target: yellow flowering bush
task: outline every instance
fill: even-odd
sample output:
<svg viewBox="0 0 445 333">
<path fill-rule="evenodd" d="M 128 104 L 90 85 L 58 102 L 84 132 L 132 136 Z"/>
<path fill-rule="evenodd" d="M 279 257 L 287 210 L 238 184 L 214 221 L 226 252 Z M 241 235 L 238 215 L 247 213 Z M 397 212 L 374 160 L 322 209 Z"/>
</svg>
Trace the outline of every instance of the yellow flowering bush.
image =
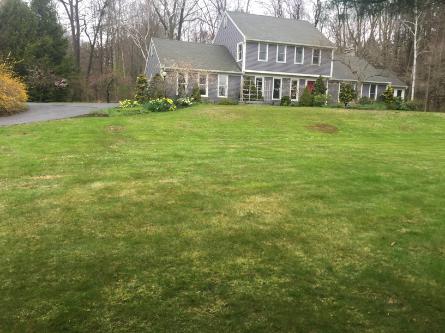
<svg viewBox="0 0 445 333">
<path fill-rule="evenodd" d="M 28 98 L 25 84 L 15 77 L 10 68 L 4 63 L 0 63 L 0 114 L 5 115 L 12 114 L 12 113 L 26 109 L 26 102 Z"/>
<path fill-rule="evenodd" d="M 119 107 L 122 108 L 133 108 L 138 106 L 141 104 L 138 101 L 134 100 L 127 99 L 125 100 L 119 101 Z"/>
<path fill-rule="evenodd" d="M 171 98 L 159 98 L 157 99 L 151 100 L 144 105 L 144 107 L 150 111 L 155 112 L 163 112 L 172 111 L 176 110 L 176 106 Z"/>
</svg>

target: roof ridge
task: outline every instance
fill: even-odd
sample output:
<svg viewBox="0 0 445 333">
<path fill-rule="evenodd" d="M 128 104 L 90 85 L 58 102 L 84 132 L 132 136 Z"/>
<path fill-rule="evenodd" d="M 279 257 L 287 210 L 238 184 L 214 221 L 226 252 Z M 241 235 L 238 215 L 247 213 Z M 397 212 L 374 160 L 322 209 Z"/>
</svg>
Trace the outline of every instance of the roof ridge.
<svg viewBox="0 0 445 333">
<path fill-rule="evenodd" d="M 269 15 L 262 14 L 244 13 L 246 12 L 236 11 L 227 11 L 228 14 L 232 13 L 246 15 L 253 16 L 257 16 L 266 17 L 272 19 L 287 21 L 298 22 L 303 22 L 309 24 L 313 26 L 313 24 L 307 20 L 300 19 L 296 19 L 281 17 L 277 17 Z"/>
<path fill-rule="evenodd" d="M 181 43 L 193 45 L 201 45 L 212 46 L 216 46 L 221 47 L 222 45 L 210 43 L 200 42 L 196 42 L 179 40 L 173 39 L 156 37 L 152 37 L 152 40 L 157 40 L 170 42 L 177 43 Z"/>
</svg>

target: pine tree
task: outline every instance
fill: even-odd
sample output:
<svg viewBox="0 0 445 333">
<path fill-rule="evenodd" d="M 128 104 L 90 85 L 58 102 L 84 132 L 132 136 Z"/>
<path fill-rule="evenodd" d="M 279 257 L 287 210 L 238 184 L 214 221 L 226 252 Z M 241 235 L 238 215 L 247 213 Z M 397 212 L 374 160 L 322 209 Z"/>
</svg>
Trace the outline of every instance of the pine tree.
<svg viewBox="0 0 445 333">
<path fill-rule="evenodd" d="M 339 100 L 344 104 L 345 108 L 347 107 L 349 103 L 355 99 L 357 95 L 356 92 L 351 84 L 347 83 L 345 83 L 340 85 L 340 89 Z"/>
<path fill-rule="evenodd" d="M 323 79 L 320 75 L 316 80 L 314 86 L 313 95 L 325 95 L 327 89 Z"/>
<path fill-rule="evenodd" d="M 137 78 L 136 83 L 135 100 L 139 102 L 139 103 L 143 103 L 147 102 L 149 98 L 148 97 L 149 93 L 148 91 L 149 89 L 147 77 L 144 75 L 139 75 Z"/>
</svg>

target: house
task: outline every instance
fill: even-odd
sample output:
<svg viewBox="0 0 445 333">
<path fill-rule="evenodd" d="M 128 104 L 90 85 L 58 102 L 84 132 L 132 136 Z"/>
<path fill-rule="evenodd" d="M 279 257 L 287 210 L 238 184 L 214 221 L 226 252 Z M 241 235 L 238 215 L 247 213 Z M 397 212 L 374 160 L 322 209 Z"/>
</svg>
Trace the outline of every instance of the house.
<svg viewBox="0 0 445 333">
<path fill-rule="evenodd" d="M 313 88 L 316 78 L 322 76 L 326 81 L 328 95 L 332 102 L 338 101 L 341 83 L 350 83 L 355 87 L 359 97 L 366 96 L 375 101 L 388 85 L 394 86 L 394 95 L 404 98 L 407 87 L 395 74 L 387 70 L 378 70 L 363 59 L 351 55 L 337 54 L 334 45 L 308 21 L 279 18 L 235 12 L 226 12 L 223 16 L 218 30 L 212 44 L 194 43 L 155 38 L 151 41 L 146 75 L 150 78 L 158 74 L 162 76 L 166 82 L 166 94 L 172 97 L 191 93 L 194 87 L 198 87 L 203 98 L 212 101 L 227 99 L 250 101 L 259 99 L 265 102 L 272 103 L 278 102 L 283 96 L 288 96 L 294 101 L 298 101 L 305 87 Z"/>
</svg>

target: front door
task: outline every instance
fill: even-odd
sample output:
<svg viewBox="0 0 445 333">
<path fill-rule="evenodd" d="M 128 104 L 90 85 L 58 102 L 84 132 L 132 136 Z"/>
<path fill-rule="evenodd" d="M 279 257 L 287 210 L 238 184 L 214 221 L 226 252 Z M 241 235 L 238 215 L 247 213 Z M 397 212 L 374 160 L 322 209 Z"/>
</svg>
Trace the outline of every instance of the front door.
<svg viewBox="0 0 445 333">
<path fill-rule="evenodd" d="M 310 92 L 314 92 L 313 91 L 315 87 L 315 81 L 307 81 L 306 84 L 306 86 Z"/>
</svg>

